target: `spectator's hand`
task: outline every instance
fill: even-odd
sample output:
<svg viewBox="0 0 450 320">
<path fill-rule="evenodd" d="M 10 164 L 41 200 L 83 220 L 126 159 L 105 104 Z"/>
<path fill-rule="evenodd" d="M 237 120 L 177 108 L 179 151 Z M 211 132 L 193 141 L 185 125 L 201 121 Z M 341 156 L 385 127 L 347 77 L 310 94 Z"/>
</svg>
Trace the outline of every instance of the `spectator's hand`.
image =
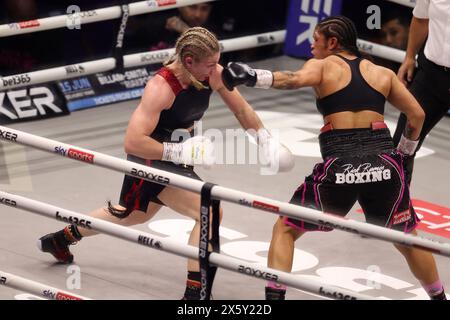
<svg viewBox="0 0 450 320">
<path fill-rule="evenodd" d="M 189 29 L 189 26 L 181 19 L 177 16 L 173 16 L 173 17 L 167 19 L 166 24 L 166 29 L 180 33 L 182 33 L 188 29 Z"/>
<path fill-rule="evenodd" d="M 399 69 L 397 73 L 397 76 L 400 81 L 406 86 L 413 80 L 413 75 L 415 67 L 416 62 L 414 58 L 410 58 L 406 57 Z"/>
</svg>

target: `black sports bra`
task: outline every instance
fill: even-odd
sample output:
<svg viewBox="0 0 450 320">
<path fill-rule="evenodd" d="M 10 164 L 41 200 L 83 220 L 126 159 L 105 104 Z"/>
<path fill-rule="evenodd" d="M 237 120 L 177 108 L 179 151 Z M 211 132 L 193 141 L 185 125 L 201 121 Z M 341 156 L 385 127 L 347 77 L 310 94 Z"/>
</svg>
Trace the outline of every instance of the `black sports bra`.
<svg viewBox="0 0 450 320">
<path fill-rule="evenodd" d="M 345 61 L 350 66 L 351 72 L 351 80 L 347 86 L 331 94 L 320 99 L 316 99 L 316 105 L 318 110 L 324 117 L 331 114 L 344 111 L 353 111 L 351 112 L 367 110 L 374 111 L 380 114 L 384 115 L 384 107 L 386 99 L 383 94 L 382 94 L 370 86 L 363 77 L 360 71 L 359 66 L 363 58 L 358 58 L 351 60 L 336 54 L 339 57 Z"/>
<path fill-rule="evenodd" d="M 173 130 L 180 128 L 189 128 L 193 126 L 195 121 L 200 120 L 209 106 L 210 97 L 212 93 L 211 88 L 199 90 L 191 86 L 184 90 L 180 83 L 171 70 L 165 67 L 163 67 L 156 73 L 165 79 L 171 87 L 176 97 L 170 109 L 164 110 L 160 113 L 160 117 L 155 132 L 160 129 Z M 209 86 L 209 80 L 205 80 L 205 85 Z"/>
</svg>

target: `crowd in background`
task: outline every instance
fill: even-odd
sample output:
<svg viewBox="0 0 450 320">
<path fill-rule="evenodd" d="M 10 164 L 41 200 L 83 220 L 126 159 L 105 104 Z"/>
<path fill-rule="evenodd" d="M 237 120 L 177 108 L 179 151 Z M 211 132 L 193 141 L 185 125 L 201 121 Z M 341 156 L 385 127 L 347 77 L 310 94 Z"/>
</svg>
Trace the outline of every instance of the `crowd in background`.
<svg viewBox="0 0 450 320">
<path fill-rule="evenodd" d="M 224 39 L 277 30 L 285 29 L 290 0 L 223 0 L 152 13 L 129 17 L 124 44 L 124 54 L 163 49 L 173 47 L 177 38 L 186 28 L 194 26 L 204 26 L 218 35 L 219 39 Z M 0 38 L 0 75 L 7 75 L 104 58 L 112 55 L 120 20 L 117 19 L 82 25 L 80 29 L 71 29 L 63 28 L 9 37 Z M 400 49 L 405 50 L 412 9 L 382 0 L 344 0 L 342 13 L 355 21 L 361 38 Z M 10 23 L 65 14 L 70 5 L 78 5 L 82 11 L 96 9 L 121 4 L 119 0 L 73 0 L 47 1 L 25 0 L 3 0 L 0 5 L 0 24 Z M 251 61 L 283 54 L 281 44 L 226 54 L 223 59 Z M 381 9 L 382 29 L 369 30 L 366 25 L 367 7 L 374 4 L 379 5 Z M 375 62 L 383 64 L 393 69 L 399 67 L 394 63 L 376 58 Z"/>
</svg>

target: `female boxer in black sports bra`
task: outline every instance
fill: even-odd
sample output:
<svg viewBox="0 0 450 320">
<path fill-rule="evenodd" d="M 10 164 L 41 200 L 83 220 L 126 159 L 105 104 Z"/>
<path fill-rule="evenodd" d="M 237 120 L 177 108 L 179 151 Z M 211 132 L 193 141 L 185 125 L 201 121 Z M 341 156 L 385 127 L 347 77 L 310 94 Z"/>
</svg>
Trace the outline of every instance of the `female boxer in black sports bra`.
<svg viewBox="0 0 450 320">
<path fill-rule="evenodd" d="M 367 222 L 413 234 L 419 220 L 411 204 L 408 185 L 405 180 L 403 164 L 405 156 L 413 154 L 424 119 L 424 113 L 420 106 L 391 70 L 376 65 L 362 57 L 356 45 L 357 33 L 353 22 L 344 16 L 326 18 L 318 24 L 314 33 L 314 42 L 311 47 L 314 58 L 305 63 L 301 69 L 295 72 L 271 72 L 267 70 L 252 69 L 244 64 L 232 62 L 221 72 L 224 83 L 229 90 L 240 84 L 261 88 L 294 89 L 310 86 L 314 88 L 317 98 L 317 107 L 325 121 L 319 139 L 323 162 L 315 165 L 313 172 L 295 192 L 290 202 L 336 215 L 345 216 L 357 200 L 363 209 Z M 280 217 L 274 227 L 268 258 L 268 267 L 290 272 L 293 262 L 294 242 L 307 231 L 328 231 L 332 229 L 285 217 Z M 431 253 L 419 249 L 394 245 L 405 257 L 412 272 L 432 299 L 444 299 L 445 295 L 442 286 L 436 287 L 440 282 L 435 262 Z M 396 149 L 383 118 L 385 99 L 408 116 L 408 127 Z M 270 281 L 266 287 L 266 299 L 284 299 L 286 288 Z"/>
</svg>

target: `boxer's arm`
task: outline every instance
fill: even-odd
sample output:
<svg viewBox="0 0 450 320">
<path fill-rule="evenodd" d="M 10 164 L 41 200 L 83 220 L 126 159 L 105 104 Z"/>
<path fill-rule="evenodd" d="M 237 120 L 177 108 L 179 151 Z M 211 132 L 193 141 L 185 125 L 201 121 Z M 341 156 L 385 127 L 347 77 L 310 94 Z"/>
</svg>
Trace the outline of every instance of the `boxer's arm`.
<svg viewBox="0 0 450 320">
<path fill-rule="evenodd" d="M 167 82 L 161 76 L 154 76 L 147 84 L 140 103 L 137 108 L 133 113 L 129 122 L 126 133 L 124 143 L 125 153 L 146 159 L 161 159 L 163 154 L 163 145 L 150 137 L 151 134 L 156 127 L 158 123 L 161 111 L 172 104 L 175 96 Z"/>
<path fill-rule="evenodd" d="M 251 129 L 258 130 L 263 127 L 261 120 L 253 109 L 236 88 L 232 92 L 226 89 L 222 80 L 221 75 L 223 67 L 218 64 L 216 70 L 212 74 L 210 78 L 210 84 L 213 90 L 217 91 L 220 96 L 225 103 L 228 107 L 233 113 L 241 125 L 245 130 Z"/>
<path fill-rule="evenodd" d="M 224 87 L 217 91 L 222 99 L 233 113 L 241 125 L 245 130 L 251 129 L 258 130 L 263 127 L 262 122 L 256 113 L 246 100 L 241 96 L 240 92 L 236 89 L 232 91 L 229 91 Z"/>
<path fill-rule="evenodd" d="M 247 133 L 254 137 L 269 163 L 270 168 L 275 172 L 283 172 L 290 171 L 295 165 L 294 157 L 288 148 L 281 144 L 278 139 L 274 139 L 269 131 L 264 127 L 262 122 L 254 110 L 242 96 L 235 87 L 231 92 L 224 84 L 221 76 L 223 69 L 219 64 L 217 68 L 210 78 L 210 84 L 213 89 L 217 91 L 227 105 L 245 130 L 248 130 Z"/>
<path fill-rule="evenodd" d="M 289 71 L 280 71 L 272 72 L 268 70 L 258 69 L 254 69 L 244 63 L 234 62 L 229 63 L 227 67 L 222 70 L 221 74 L 222 80 L 226 88 L 231 91 L 235 87 L 243 84 L 247 86 L 265 89 L 273 88 L 278 89 L 296 89 L 308 86 L 318 86 L 322 80 L 323 68 L 324 60 L 310 59 L 303 67 L 303 68 L 295 72 Z"/>
<path fill-rule="evenodd" d="M 296 89 L 304 87 L 313 86 L 319 86 L 322 80 L 323 66 L 323 60 L 313 59 L 309 59 L 304 65 L 301 69 L 295 72 L 289 71 L 281 71 L 273 72 L 274 81 L 273 82 L 272 87 L 276 89 Z"/>
</svg>

